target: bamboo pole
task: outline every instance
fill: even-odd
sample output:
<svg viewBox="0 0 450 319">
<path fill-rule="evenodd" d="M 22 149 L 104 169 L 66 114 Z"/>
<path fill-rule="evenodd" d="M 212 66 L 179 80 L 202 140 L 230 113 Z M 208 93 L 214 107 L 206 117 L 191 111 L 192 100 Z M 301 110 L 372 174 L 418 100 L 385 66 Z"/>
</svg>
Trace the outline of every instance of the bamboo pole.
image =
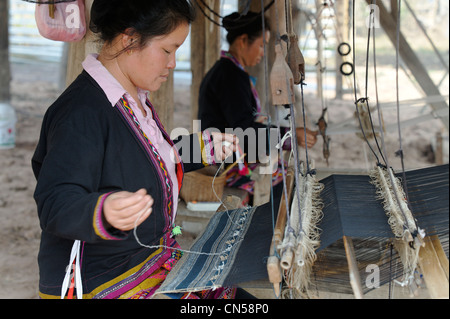
<svg viewBox="0 0 450 319">
<path fill-rule="evenodd" d="M 351 238 L 346 236 L 343 236 L 344 245 L 348 264 L 350 280 L 350 283 L 354 293 L 355 299 L 363 299 L 363 292 L 362 288 L 361 279 L 358 268 L 354 250 L 353 242 Z"/>
</svg>

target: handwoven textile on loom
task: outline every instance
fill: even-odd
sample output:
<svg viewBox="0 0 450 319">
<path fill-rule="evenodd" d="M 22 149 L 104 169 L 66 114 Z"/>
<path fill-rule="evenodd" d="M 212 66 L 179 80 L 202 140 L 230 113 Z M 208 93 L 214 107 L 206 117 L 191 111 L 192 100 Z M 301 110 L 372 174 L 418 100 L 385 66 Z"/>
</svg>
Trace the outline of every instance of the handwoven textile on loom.
<svg viewBox="0 0 450 319">
<path fill-rule="evenodd" d="M 175 293 L 191 291 L 197 291 L 214 287 L 236 286 L 241 283 L 258 280 L 263 280 L 267 278 L 266 262 L 269 252 L 273 231 L 273 218 L 276 218 L 280 198 L 275 198 L 273 207 L 276 207 L 274 216 L 272 216 L 272 204 L 268 203 L 264 205 L 252 208 L 247 211 L 243 208 L 227 212 L 227 211 L 216 213 L 201 236 L 200 235 L 189 251 L 213 254 L 225 251 L 229 248 L 227 242 L 236 238 L 235 242 L 224 263 L 220 255 L 200 255 L 193 253 L 186 253 L 169 275 L 157 293 Z M 239 235 L 235 237 L 235 229 L 239 227 L 237 223 L 243 215 L 247 215 L 244 227 Z"/>
<path fill-rule="evenodd" d="M 323 211 L 324 217 L 319 226 L 322 230 L 321 237 L 321 245 L 318 252 L 345 236 L 356 238 L 392 238 L 393 234 L 387 222 L 387 218 L 380 200 L 376 198 L 376 187 L 370 183 L 370 178 L 365 175 L 333 175 L 321 181 L 325 186 L 322 196 L 324 203 Z M 418 226 L 426 231 L 427 235 L 448 235 L 449 215 L 449 164 L 411 171 L 405 173 L 412 214 L 417 220 Z M 401 179 L 403 174 L 397 174 Z"/>
<path fill-rule="evenodd" d="M 391 230 L 380 199 L 376 199 L 376 190 L 369 177 L 365 175 L 333 175 L 321 181 L 326 187 L 321 194 L 324 204 L 323 213 L 324 217 L 319 226 L 321 230 L 321 245 L 317 251 L 317 258 L 313 271 L 313 281 L 315 289 L 340 293 L 352 293 L 352 289 L 349 283 L 347 259 L 342 238 L 344 236 L 351 237 L 353 241 L 355 254 L 361 278 L 367 278 L 368 273 L 366 267 L 375 265 L 379 268 L 380 285 L 386 284 L 402 275 L 402 268 L 397 252 L 391 249 L 391 245 L 394 235 Z M 411 210 L 420 228 L 425 230 L 427 236 L 438 236 L 448 258 L 449 197 L 449 165 L 444 165 L 405 172 L 408 193 L 410 201 Z M 371 290 L 364 283 L 363 288 L 365 294 Z M 403 179 L 403 174 L 396 174 L 399 178 Z"/>
<path fill-rule="evenodd" d="M 214 215 L 205 231 L 189 250 L 194 253 L 185 253 L 185 257 L 181 259 L 158 291 L 160 293 L 188 292 L 202 290 L 218 288 L 223 286 L 224 280 L 229 272 L 235 260 L 236 255 L 245 236 L 256 208 L 242 208 L 231 211 L 224 211 Z"/>
<path fill-rule="evenodd" d="M 393 237 L 381 201 L 377 199 L 375 186 L 370 183 L 370 177 L 366 175 L 333 175 L 321 181 L 325 187 L 321 194 L 324 205 L 323 210 L 323 219 L 319 225 L 321 246 L 317 250 L 317 258 L 312 275 L 313 289 L 346 293 L 353 293 L 349 282 L 348 266 L 342 241 L 343 235 L 353 238 L 356 257 L 362 278 L 367 275 L 366 266 L 372 263 L 380 266 L 381 286 L 402 274 L 398 264 L 398 255 L 390 250 L 389 244 Z M 240 239 L 232 249 L 226 263 L 222 267 L 221 258 L 217 255 L 202 255 L 186 253 L 169 275 L 157 293 L 197 291 L 217 287 L 229 286 L 255 280 L 267 280 L 266 262 L 270 249 L 273 232 L 273 221 L 276 220 L 280 198 L 276 198 L 272 207 L 271 203 L 250 209 L 247 214 L 245 228 L 240 235 Z M 418 222 L 419 227 L 424 228 L 428 235 L 438 235 L 448 257 L 449 195 L 449 165 L 434 167 L 406 172 L 407 185 L 412 211 Z M 236 223 L 245 210 L 239 209 L 233 211 L 217 213 L 211 220 L 204 233 L 199 237 L 190 250 L 196 252 L 215 254 L 227 249 L 226 242 L 233 236 Z M 364 285 L 364 294 L 370 290 Z"/>
</svg>

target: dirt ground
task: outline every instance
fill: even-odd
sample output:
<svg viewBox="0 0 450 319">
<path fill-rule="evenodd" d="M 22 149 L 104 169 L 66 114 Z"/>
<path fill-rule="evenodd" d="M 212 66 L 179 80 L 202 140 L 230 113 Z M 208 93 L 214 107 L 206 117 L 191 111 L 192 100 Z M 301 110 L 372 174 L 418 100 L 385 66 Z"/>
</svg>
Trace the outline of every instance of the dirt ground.
<svg viewBox="0 0 450 319">
<path fill-rule="evenodd" d="M 12 104 L 16 111 L 18 119 L 16 137 L 16 147 L 8 150 L 0 150 L 0 240 L 0 299 L 34 299 L 38 297 L 38 272 L 37 259 L 40 237 L 40 229 L 33 197 L 35 182 L 30 163 L 39 135 L 43 115 L 48 106 L 57 98 L 61 91 L 58 85 L 58 65 L 33 63 L 35 64 L 12 64 L 13 78 L 11 84 Z M 411 169 L 434 165 L 432 146 L 435 134 L 442 130 L 439 120 L 435 120 L 411 127 L 407 127 L 404 132 L 403 148 L 406 152 L 406 168 Z M 332 136 L 330 169 L 341 170 L 359 168 L 364 169 L 374 164 L 366 160 L 367 149 L 361 139 L 354 134 Z M 189 85 L 176 85 L 176 125 L 185 127 L 189 125 L 182 120 L 190 117 L 189 106 L 185 104 L 189 99 Z M 351 100 L 335 100 L 329 99 L 330 121 L 335 123 L 352 116 L 353 108 Z M 305 100 L 310 111 L 312 124 L 321 114 L 321 105 L 315 95 L 307 95 Z M 315 159 L 317 169 L 328 168 L 322 156 L 322 143 L 320 139 L 318 145 L 310 151 L 310 156 Z M 393 133 L 386 138 L 388 154 L 393 154 L 398 148 L 398 137 Z M 380 81 L 383 85 L 382 92 L 390 92 L 389 96 L 384 97 L 386 101 L 393 101 L 395 96 L 391 89 L 393 85 L 391 76 L 390 81 Z M 189 237 L 181 239 L 183 246 L 188 247 L 193 238 Z M 419 97 L 415 92 L 404 92 L 405 96 L 409 98 Z M 399 169 L 398 160 L 393 159 L 393 166 Z M 415 113 L 421 112 L 416 108 Z"/>
</svg>

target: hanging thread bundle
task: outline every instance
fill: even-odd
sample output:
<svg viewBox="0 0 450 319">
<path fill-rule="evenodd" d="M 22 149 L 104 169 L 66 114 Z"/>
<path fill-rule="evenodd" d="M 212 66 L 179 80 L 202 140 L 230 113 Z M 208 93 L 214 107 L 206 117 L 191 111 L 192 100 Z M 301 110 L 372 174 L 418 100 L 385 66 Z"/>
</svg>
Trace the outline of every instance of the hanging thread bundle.
<svg viewBox="0 0 450 319">
<path fill-rule="evenodd" d="M 320 196 L 324 186 L 316 180 L 315 175 L 306 173 L 303 167 L 299 187 L 300 201 L 297 200 L 298 193 L 294 191 L 294 198 L 292 202 L 291 213 L 291 228 L 287 227 L 283 242 L 278 248 L 281 254 L 281 266 L 284 271 L 286 286 L 282 293 L 282 298 L 310 298 L 309 291 L 310 277 L 313 265 L 316 259 L 316 250 L 320 245 L 320 230 L 318 226 L 323 215 L 322 209 L 323 205 Z M 303 207 L 298 207 L 299 201 Z"/>
<path fill-rule="evenodd" d="M 406 196 L 401 183 L 400 179 L 395 177 L 392 169 L 387 169 L 379 166 L 370 172 L 371 183 L 376 187 L 378 199 L 382 200 L 383 207 L 388 218 L 388 222 L 396 238 L 394 242 L 394 246 L 398 252 L 403 264 L 404 271 L 402 280 L 400 281 L 402 286 L 406 286 L 412 277 L 414 279 L 414 273 L 417 267 L 418 259 L 420 248 L 424 246 L 425 231 L 417 227 L 416 221 L 413 216 L 406 200 Z"/>
</svg>

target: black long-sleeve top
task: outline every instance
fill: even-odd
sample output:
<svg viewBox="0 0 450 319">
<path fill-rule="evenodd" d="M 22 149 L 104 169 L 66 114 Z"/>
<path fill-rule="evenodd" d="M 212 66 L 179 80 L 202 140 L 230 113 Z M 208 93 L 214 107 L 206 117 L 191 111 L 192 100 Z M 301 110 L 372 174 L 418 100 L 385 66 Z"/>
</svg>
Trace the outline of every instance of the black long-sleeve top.
<svg viewBox="0 0 450 319">
<path fill-rule="evenodd" d="M 222 132 L 239 128 L 243 130 L 253 129 L 259 145 L 261 138 L 265 138 L 265 154 L 267 154 L 268 146 L 267 126 L 261 123 L 255 122 L 257 110 L 257 103 L 253 94 L 249 74 L 240 68 L 227 58 L 220 58 L 209 71 L 204 78 L 201 85 L 199 95 L 199 108 L 198 117 L 201 121 L 201 129 L 217 129 Z M 244 141 L 241 140 L 241 145 L 245 153 L 250 154 L 255 154 L 255 145 L 245 136 Z M 253 158 L 248 158 L 249 162 L 253 162 Z M 249 153 L 250 149 L 254 151 Z"/>
<path fill-rule="evenodd" d="M 102 89 L 89 74 L 84 71 L 48 110 L 43 121 L 40 139 L 32 160 L 32 167 L 37 180 L 35 195 L 42 233 L 39 256 L 40 280 L 39 288 L 41 297 L 54 297 L 59 295 L 74 240 L 83 241 L 81 270 L 84 289 L 87 298 L 116 297 L 122 292 L 135 287 L 144 278 L 160 267 L 171 254 L 171 250 L 159 250 L 144 248 L 138 243 L 131 232 L 124 232 L 105 226 L 102 209 L 104 199 L 112 192 L 125 191 L 134 192 L 144 187 L 155 200 L 151 216 L 138 227 L 137 234 L 145 245 L 171 245 L 175 242 L 169 238 L 174 213 L 171 209 L 173 200 L 170 189 L 172 185 L 158 154 L 137 128 L 136 123 L 126 109 L 118 104 L 113 108 Z M 172 142 L 177 146 L 189 147 L 192 154 L 203 154 L 199 135 L 191 135 Z M 177 176 L 181 187 L 184 172 L 204 167 L 205 163 L 189 159 L 177 165 Z M 169 135 L 160 127 L 167 141 Z M 139 276 L 135 276 L 131 269 L 138 270 Z"/>
</svg>

